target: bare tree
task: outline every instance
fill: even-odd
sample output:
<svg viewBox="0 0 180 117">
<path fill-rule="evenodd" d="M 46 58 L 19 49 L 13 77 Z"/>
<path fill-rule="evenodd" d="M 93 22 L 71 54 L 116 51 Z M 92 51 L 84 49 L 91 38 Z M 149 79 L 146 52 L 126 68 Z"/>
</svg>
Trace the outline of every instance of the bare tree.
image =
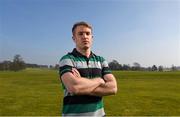
<svg viewBox="0 0 180 117">
<path fill-rule="evenodd" d="M 156 66 L 157 65 L 153 65 L 152 67 L 152 71 L 157 71 L 158 70 Z"/>
<path fill-rule="evenodd" d="M 135 62 L 133 64 L 132 70 L 141 70 L 141 65 L 139 63 Z"/>
<path fill-rule="evenodd" d="M 115 70 L 120 70 L 122 66 L 117 62 L 119 61 L 114 60 L 113 61 L 109 63 L 109 65 L 110 69 Z"/>
<path fill-rule="evenodd" d="M 163 66 L 159 66 L 158 69 L 158 71 L 163 71 Z"/>
<path fill-rule="evenodd" d="M 177 69 L 177 67 L 173 65 L 172 65 L 171 69 L 172 71 L 176 71 Z"/>
<path fill-rule="evenodd" d="M 22 57 L 18 54 L 14 56 L 13 62 L 11 68 L 11 70 L 16 71 L 18 71 L 26 68 L 25 62 L 23 61 Z"/>
</svg>

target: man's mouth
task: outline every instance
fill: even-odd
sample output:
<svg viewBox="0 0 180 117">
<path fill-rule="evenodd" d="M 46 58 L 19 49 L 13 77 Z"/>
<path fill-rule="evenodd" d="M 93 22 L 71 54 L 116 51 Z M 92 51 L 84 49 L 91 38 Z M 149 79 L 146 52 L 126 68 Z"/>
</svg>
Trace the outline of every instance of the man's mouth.
<svg viewBox="0 0 180 117">
<path fill-rule="evenodd" d="M 87 41 L 83 41 L 83 43 L 90 43 Z"/>
</svg>

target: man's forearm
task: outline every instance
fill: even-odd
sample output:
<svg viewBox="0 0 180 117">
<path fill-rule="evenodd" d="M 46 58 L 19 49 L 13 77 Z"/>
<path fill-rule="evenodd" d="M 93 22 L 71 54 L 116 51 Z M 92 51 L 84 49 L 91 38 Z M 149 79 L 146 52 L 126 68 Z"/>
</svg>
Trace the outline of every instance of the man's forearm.
<svg viewBox="0 0 180 117">
<path fill-rule="evenodd" d="M 100 85 L 105 83 L 103 79 L 102 78 L 86 79 L 88 78 L 79 77 L 81 76 L 77 74 L 73 72 L 74 73 L 68 72 L 64 74 L 61 77 L 61 79 L 69 93 L 75 94 L 78 95 L 85 95 L 90 93 L 91 92 Z"/>
<path fill-rule="evenodd" d="M 89 79 L 81 77 L 82 78 L 77 78 L 77 84 L 74 85 L 74 89 L 73 93 L 75 93 L 77 95 L 88 95 L 99 86 L 103 83 L 103 80 L 100 78 Z"/>
<path fill-rule="evenodd" d="M 112 95 L 116 93 L 117 91 L 117 86 L 116 81 L 113 75 L 112 74 L 108 74 L 104 76 L 104 81 L 103 79 L 99 77 L 99 78 L 90 79 L 81 77 L 81 76 L 77 70 L 78 69 L 72 69 L 72 73 L 75 80 L 74 81 L 73 85 L 72 90 L 68 90 L 71 91 L 73 91 L 71 92 L 77 95 L 88 95 L 101 96 Z"/>
<path fill-rule="evenodd" d="M 117 89 L 112 82 L 108 82 L 103 85 L 101 85 L 96 88 L 92 91 L 90 95 L 98 96 L 102 96 L 113 95 L 117 92 Z"/>
<path fill-rule="evenodd" d="M 102 96 L 113 95 L 117 93 L 117 83 L 115 78 L 112 74 L 108 74 L 104 76 L 105 84 L 103 85 L 98 86 L 98 87 L 91 92 L 91 95 L 100 96 Z"/>
</svg>

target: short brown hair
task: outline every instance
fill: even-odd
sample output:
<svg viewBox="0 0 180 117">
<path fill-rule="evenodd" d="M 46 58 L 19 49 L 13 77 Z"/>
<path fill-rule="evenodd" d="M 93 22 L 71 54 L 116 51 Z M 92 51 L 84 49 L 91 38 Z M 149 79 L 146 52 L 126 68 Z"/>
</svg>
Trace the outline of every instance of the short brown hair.
<svg viewBox="0 0 180 117">
<path fill-rule="evenodd" d="M 82 25 L 87 27 L 91 29 L 92 32 L 92 26 L 88 23 L 84 21 L 80 21 L 82 22 L 78 22 L 73 25 L 72 30 L 73 35 L 74 33 L 74 32 L 77 26 L 78 26 Z"/>
</svg>

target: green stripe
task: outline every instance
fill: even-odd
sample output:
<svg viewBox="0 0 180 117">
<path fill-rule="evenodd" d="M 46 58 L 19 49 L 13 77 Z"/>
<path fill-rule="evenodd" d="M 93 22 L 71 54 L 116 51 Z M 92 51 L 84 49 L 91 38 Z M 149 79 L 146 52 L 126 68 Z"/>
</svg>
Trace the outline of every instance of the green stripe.
<svg viewBox="0 0 180 117">
<path fill-rule="evenodd" d="M 108 71 L 104 71 L 104 73 L 111 73 L 111 70 L 106 70 Z"/>
<path fill-rule="evenodd" d="M 68 68 L 65 69 L 61 70 L 60 69 L 60 74 L 62 74 L 66 72 L 70 72 L 72 70 Z"/>
<path fill-rule="evenodd" d="M 63 109 L 63 113 L 65 114 L 72 113 L 81 113 L 90 112 L 94 112 L 99 109 L 102 108 L 103 108 L 103 102 L 102 101 L 98 101 L 100 102 L 89 104 L 76 104 L 68 105 L 64 105 Z"/>
<path fill-rule="evenodd" d="M 64 56 L 60 59 L 60 61 L 66 59 L 70 59 L 76 61 L 85 61 L 87 60 L 83 57 L 78 56 L 80 57 L 75 57 L 72 55 L 68 54 Z M 100 56 L 91 56 L 93 57 L 89 58 L 89 61 L 97 61 L 98 63 L 98 61 L 102 62 L 106 60 L 102 57 Z"/>
</svg>

